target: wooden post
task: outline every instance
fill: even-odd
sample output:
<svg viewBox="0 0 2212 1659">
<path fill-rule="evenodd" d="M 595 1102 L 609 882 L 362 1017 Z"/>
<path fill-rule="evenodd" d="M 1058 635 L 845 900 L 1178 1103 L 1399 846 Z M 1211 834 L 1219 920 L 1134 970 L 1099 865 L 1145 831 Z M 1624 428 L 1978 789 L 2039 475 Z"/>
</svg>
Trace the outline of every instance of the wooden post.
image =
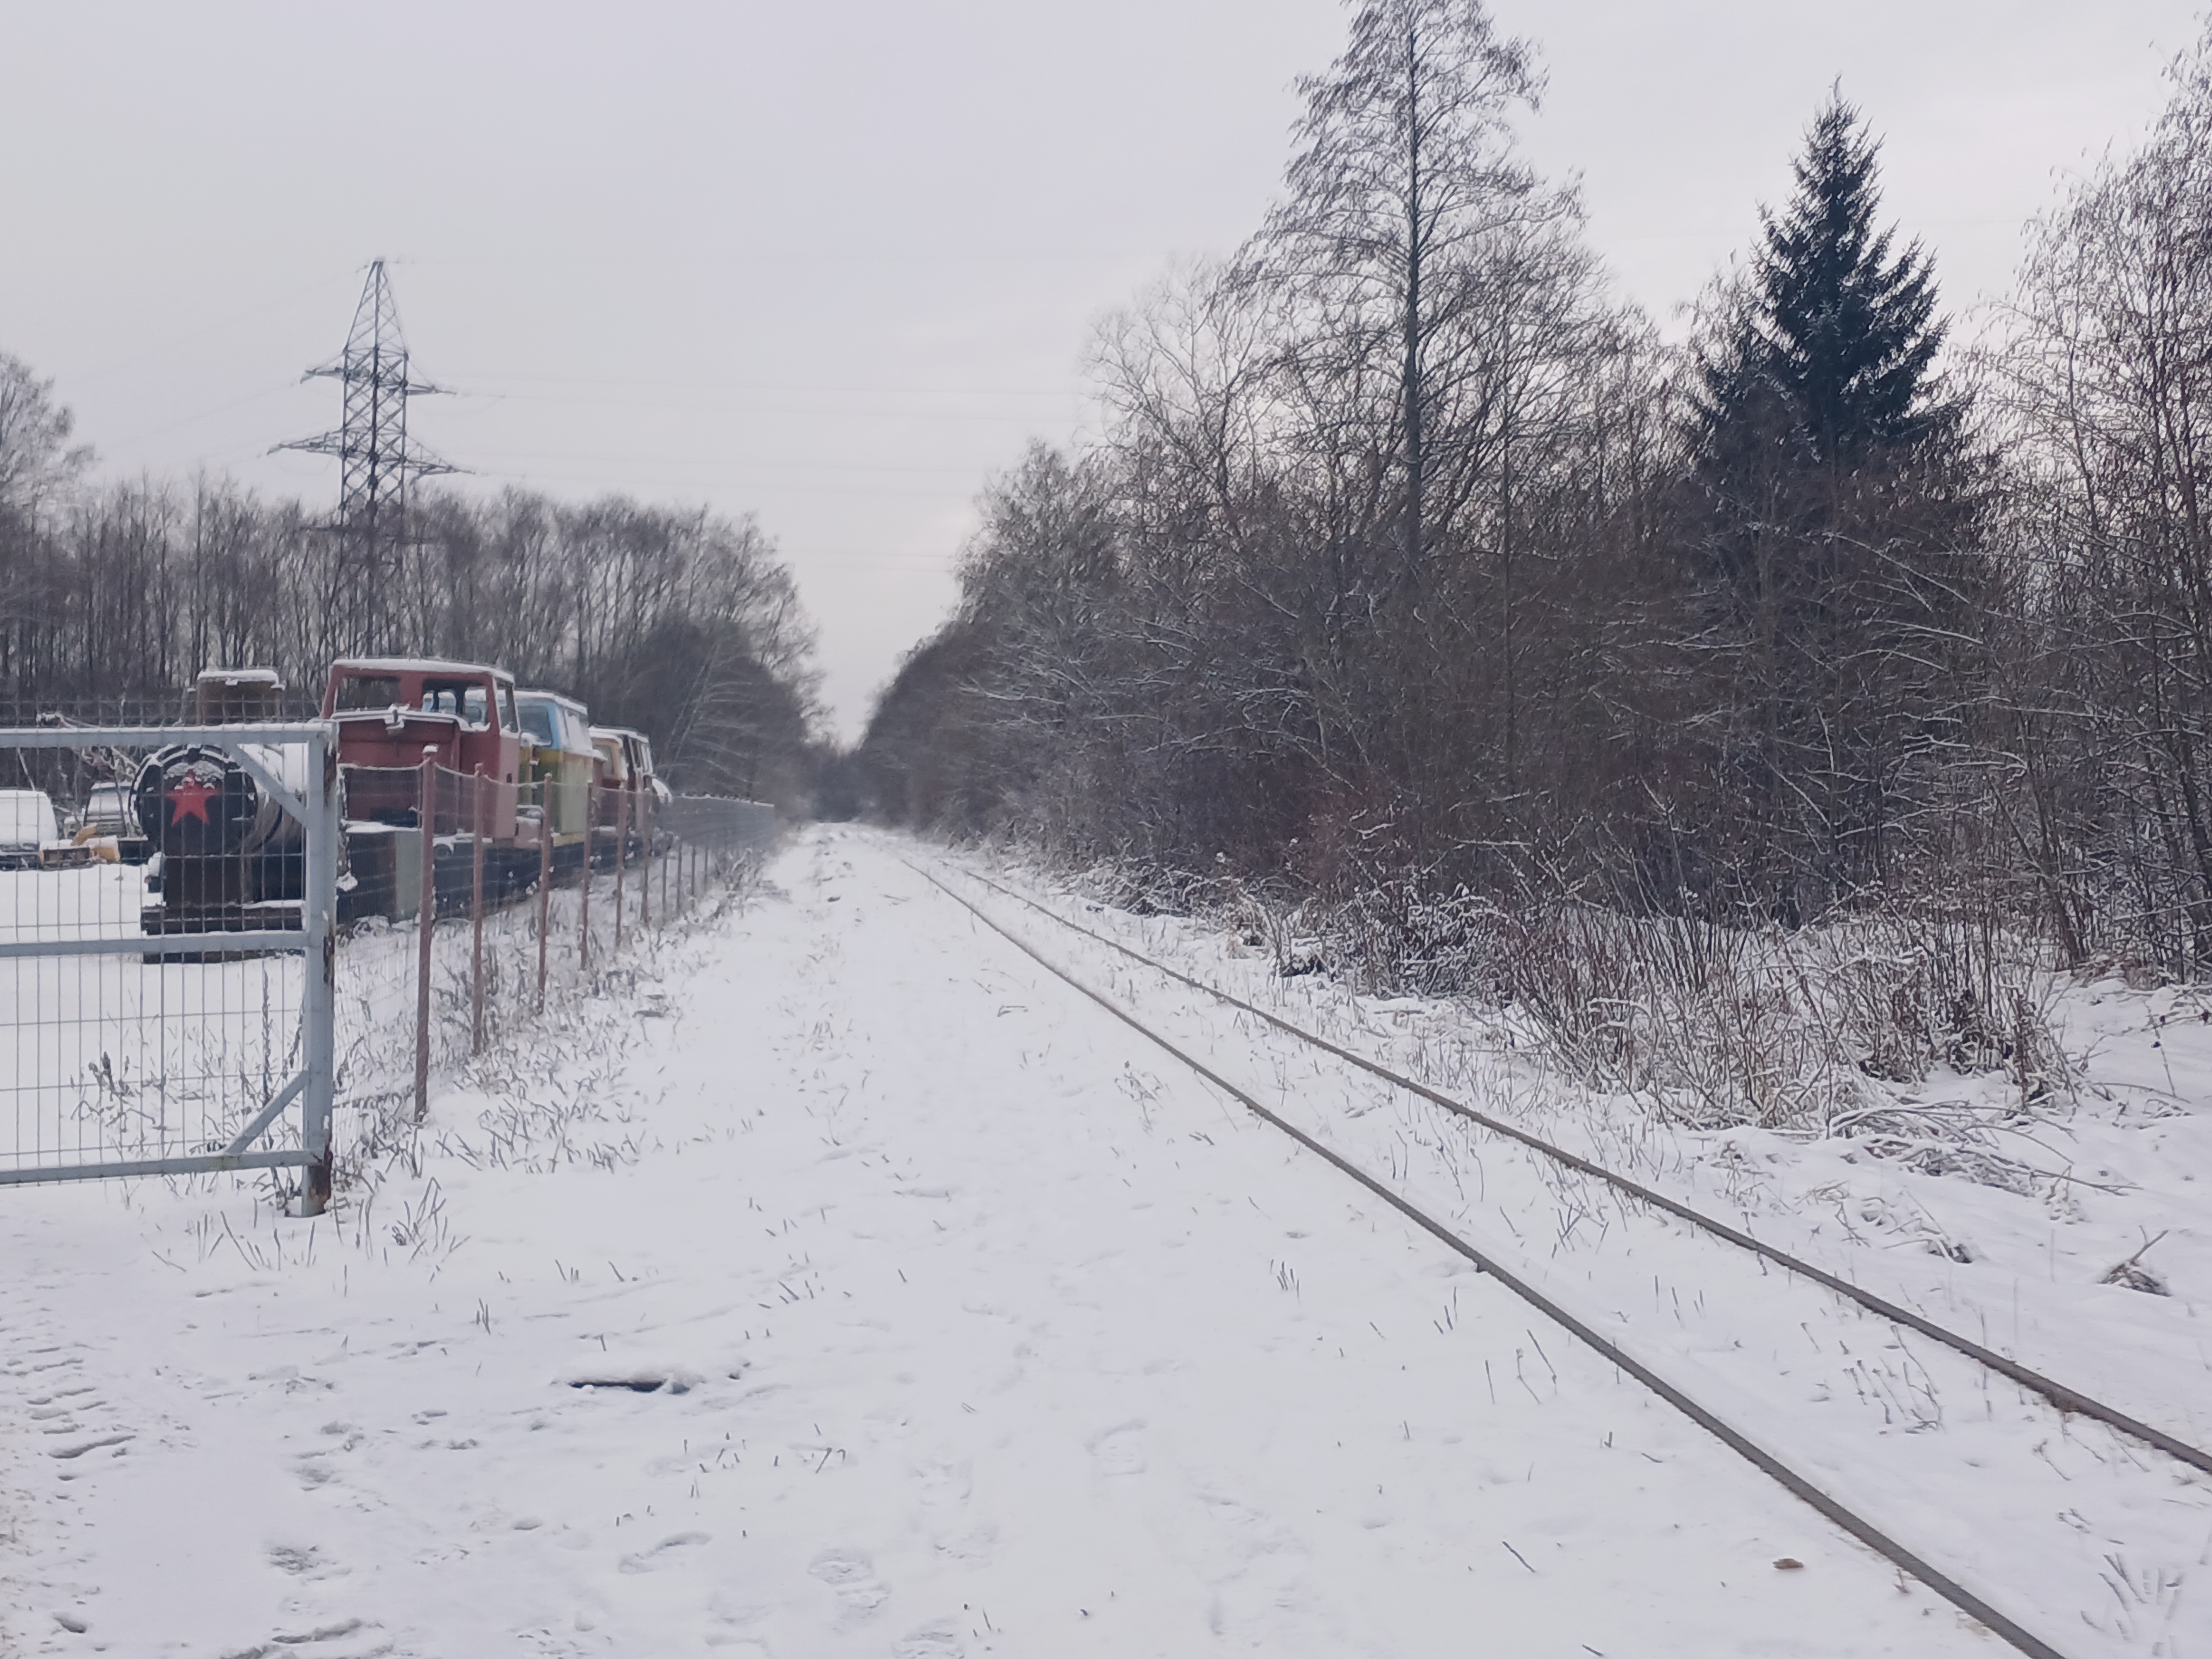
<svg viewBox="0 0 2212 1659">
<path fill-rule="evenodd" d="M 418 988 L 415 1077 L 415 1118 L 418 1123 L 426 1117 L 429 1055 L 429 1023 L 433 956 L 433 933 L 436 897 L 434 885 L 434 846 L 437 757 L 435 748 L 426 747 L 422 764 L 418 823 L 421 844 L 420 890 L 418 896 Z"/>
<path fill-rule="evenodd" d="M 538 885 L 538 966 L 536 1006 L 538 1013 L 543 1014 L 545 1000 L 552 866 L 551 858 L 551 831 L 545 792 L 541 783 L 539 825 L 540 866 Z"/>
<path fill-rule="evenodd" d="M 614 951 L 618 954 L 622 947 L 625 896 L 625 872 L 627 860 L 627 837 L 629 827 L 629 790 L 617 787 L 616 793 L 617 810 L 614 845 L 616 873 L 615 893 Z"/>
<path fill-rule="evenodd" d="M 472 888 L 472 963 L 471 982 L 472 1015 L 472 1054 L 481 1054 L 483 1044 L 483 939 L 486 852 L 484 835 L 484 797 L 487 781 L 483 768 L 480 763 L 475 769 L 472 832 L 473 854 Z"/>
</svg>

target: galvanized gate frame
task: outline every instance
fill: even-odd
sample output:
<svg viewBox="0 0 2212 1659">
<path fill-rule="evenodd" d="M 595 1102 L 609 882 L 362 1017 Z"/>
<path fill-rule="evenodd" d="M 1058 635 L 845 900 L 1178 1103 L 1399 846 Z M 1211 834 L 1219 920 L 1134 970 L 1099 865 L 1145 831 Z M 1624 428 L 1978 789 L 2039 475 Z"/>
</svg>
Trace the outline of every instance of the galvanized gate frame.
<svg viewBox="0 0 2212 1659">
<path fill-rule="evenodd" d="M 303 1169 L 299 1214 L 322 1214 L 331 1193 L 331 1121 L 335 1085 L 335 935 L 339 824 L 334 727 L 325 721 L 245 726 L 135 727 L 48 726 L 0 728 L 0 749 L 114 747 L 149 750 L 180 743 L 221 748 L 237 761 L 264 792 L 304 826 L 306 844 L 301 928 L 0 942 L 0 960 L 56 956 L 118 955 L 181 957 L 210 950 L 300 954 L 303 958 L 301 1067 L 219 1152 L 148 1159 L 0 1170 L 0 1185 L 286 1167 Z M 307 745 L 308 790 L 304 800 L 284 786 L 247 750 L 247 746 Z M 301 1144 L 298 1148 L 250 1150 L 295 1099 L 301 1107 Z"/>
</svg>

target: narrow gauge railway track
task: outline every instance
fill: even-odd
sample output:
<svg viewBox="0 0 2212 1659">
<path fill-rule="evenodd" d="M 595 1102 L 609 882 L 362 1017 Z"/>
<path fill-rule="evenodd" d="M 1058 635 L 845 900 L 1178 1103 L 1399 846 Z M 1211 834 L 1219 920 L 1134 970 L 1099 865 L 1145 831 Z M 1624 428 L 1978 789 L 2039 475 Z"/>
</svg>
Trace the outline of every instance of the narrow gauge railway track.
<svg viewBox="0 0 2212 1659">
<path fill-rule="evenodd" d="M 1899 1304 L 1623 1175 L 1578 1156 L 1206 982 L 1143 955 L 1120 942 L 1073 921 L 1016 890 L 973 872 L 963 872 L 969 878 L 1162 975 L 1247 1015 L 1498 1136 L 1505 1138 L 1826 1288 L 1882 1317 L 1954 1350 L 2041 1397 L 2062 1411 L 2090 1418 L 2211 1475 L 2212 1454 L 2061 1382 Z"/>
<path fill-rule="evenodd" d="M 910 868 L 1031 960 L 1504 1285 L 1613 1365 L 1641 1383 L 1830 1521 L 2033 1659 L 2063 1659 L 2058 1650 L 1848 1505 L 1558 1302 L 1507 1262 L 1471 1243 L 1373 1176 L 1273 1111 L 1249 1092 L 1046 956 L 932 872 L 908 860 Z M 1884 1318 L 1929 1338 L 2028 1389 L 2057 1408 L 2098 1420 L 2202 1471 L 2212 1472 L 2212 1455 L 1879 1297 L 1665 1195 L 1492 1116 L 1067 919 L 1033 899 L 973 872 L 961 872 L 980 884 L 1162 975 L 1236 1010 L 1491 1132 L 1498 1133 L 1826 1288 Z"/>
</svg>

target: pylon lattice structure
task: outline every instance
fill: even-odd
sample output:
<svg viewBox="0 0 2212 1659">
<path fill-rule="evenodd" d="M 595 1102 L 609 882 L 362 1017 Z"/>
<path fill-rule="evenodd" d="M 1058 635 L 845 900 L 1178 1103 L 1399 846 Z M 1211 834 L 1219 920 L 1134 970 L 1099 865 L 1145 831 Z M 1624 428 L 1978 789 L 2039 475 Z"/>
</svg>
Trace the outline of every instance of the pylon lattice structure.
<svg viewBox="0 0 2212 1659">
<path fill-rule="evenodd" d="M 382 653 L 404 647 L 394 635 L 403 551 L 414 542 L 410 518 L 410 484 L 416 480 L 459 470 L 408 441 L 407 407 L 410 398 L 444 390 L 410 376 L 410 360 L 385 262 L 373 261 L 343 354 L 337 361 L 307 371 L 306 379 L 337 379 L 343 390 L 342 423 L 337 431 L 278 446 L 280 449 L 335 455 L 341 461 L 341 499 L 332 529 L 337 543 L 327 623 L 337 653 Z"/>
</svg>

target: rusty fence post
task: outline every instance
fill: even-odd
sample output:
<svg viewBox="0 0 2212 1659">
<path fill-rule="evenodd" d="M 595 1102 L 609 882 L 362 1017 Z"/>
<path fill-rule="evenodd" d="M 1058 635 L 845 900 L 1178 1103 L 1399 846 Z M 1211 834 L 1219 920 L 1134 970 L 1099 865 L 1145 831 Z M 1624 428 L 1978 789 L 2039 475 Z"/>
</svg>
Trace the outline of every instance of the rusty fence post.
<svg viewBox="0 0 2212 1659">
<path fill-rule="evenodd" d="M 638 796 L 638 812 L 641 828 L 641 928 L 649 928 L 652 922 L 652 880 L 655 857 L 650 808 L 651 798 L 649 793 L 641 792 Z M 664 908 L 666 902 L 664 874 Z"/>
<path fill-rule="evenodd" d="M 434 877 L 437 757 L 435 748 L 426 748 L 422 764 L 418 823 L 421 850 L 418 901 L 418 975 L 415 1067 L 415 1118 L 418 1123 L 426 1117 L 429 1056 L 429 1024 L 433 957 L 433 933 L 436 900 Z"/>
<path fill-rule="evenodd" d="M 551 860 L 551 831 L 545 796 L 541 785 L 539 808 L 539 837 L 540 863 L 538 880 L 538 951 L 536 1009 L 540 1016 L 544 1012 L 546 993 L 552 864 Z"/>
<path fill-rule="evenodd" d="M 594 787 L 586 783 L 584 793 L 586 805 L 580 909 L 579 945 L 579 967 L 588 974 L 590 961 L 589 901 L 592 878 L 592 836 L 598 813 Z"/>
<path fill-rule="evenodd" d="M 473 868 L 472 872 L 472 968 L 471 974 L 472 1032 L 471 1054 L 481 1054 L 483 1044 L 484 1009 L 483 942 L 486 852 L 483 805 L 487 779 L 481 763 L 475 769 L 472 812 Z"/>
<path fill-rule="evenodd" d="M 617 789 L 617 821 L 614 843 L 615 871 L 615 903 L 613 950 L 618 955 L 623 942 L 629 821 L 629 792 L 625 789 Z"/>
</svg>

